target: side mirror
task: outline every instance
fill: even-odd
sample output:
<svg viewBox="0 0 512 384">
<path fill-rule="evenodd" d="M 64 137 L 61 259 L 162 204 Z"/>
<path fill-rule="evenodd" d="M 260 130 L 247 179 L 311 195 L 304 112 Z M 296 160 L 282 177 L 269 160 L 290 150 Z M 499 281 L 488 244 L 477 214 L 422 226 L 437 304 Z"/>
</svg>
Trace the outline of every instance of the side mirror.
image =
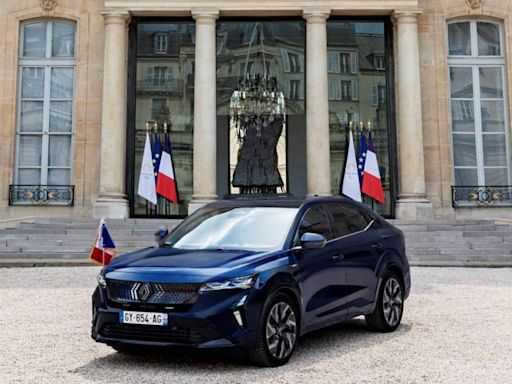
<svg viewBox="0 0 512 384">
<path fill-rule="evenodd" d="M 315 233 L 309 232 L 305 232 L 302 236 L 300 240 L 301 247 L 304 249 L 320 249 L 324 247 L 326 242 L 326 238 L 323 235 Z"/>
<path fill-rule="evenodd" d="M 167 236 L 169 233 L 168 228 L 159 228 L 154 234 L 155 242 L 160 246 L 162 246 L 165 242 L 165 240 Z"/>
</svg>

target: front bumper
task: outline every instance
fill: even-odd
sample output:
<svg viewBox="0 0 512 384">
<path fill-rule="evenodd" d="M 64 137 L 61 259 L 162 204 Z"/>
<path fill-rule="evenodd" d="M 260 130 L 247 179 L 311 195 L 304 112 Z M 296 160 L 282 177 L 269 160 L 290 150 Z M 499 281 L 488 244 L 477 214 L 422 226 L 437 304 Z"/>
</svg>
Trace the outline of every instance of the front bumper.
<svg viewBox="0 0 512 384">
<path fill-rule="evenodd" d="M 217 348 L 234 347 L 251 348 L 254 344 L 254 337 L 258 319 L 255 313 L 259 314 L 259 303 L 253 299 L 255 292 L 248 291 L 223 291 L 199 293 L 196 301 L 191 307 L 177 311 L 163 308 L 142 308 L 138 306 L 129 306 L 111 302 L 107 298 L 107 294 L 105 289 L 98 287 L 93 295 L 93 316 L 91 337 L 97 341 L 111 345 L 118 345 L 122 344 L 167 347 Z M 168 326 L 161 326 L 123 324 L 119 323 L 119 315 L 122 310 L 168 313 Z M 235 310 L 239 312 L 242 320 L 241 326 L 234 315 Z M 239 305 L 242 300 L 243 304 Z"/>
</svg>

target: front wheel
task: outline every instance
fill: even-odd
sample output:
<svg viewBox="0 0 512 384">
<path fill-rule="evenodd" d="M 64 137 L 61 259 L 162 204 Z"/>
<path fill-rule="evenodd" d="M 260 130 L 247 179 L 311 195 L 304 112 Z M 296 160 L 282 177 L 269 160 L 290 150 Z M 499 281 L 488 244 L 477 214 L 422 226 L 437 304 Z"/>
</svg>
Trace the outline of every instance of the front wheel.
<svg viewBox="0 0 512 384">
<path fill-rule="evenodd" d="M 250 359 L 258 365 L 269 367 L 281 366 L 287 363 L 293 354 L 296 347 L 298 336 L 298 311 L 296 306 L 293 301 L 287 294 L 278 292 L 269 296 L 264 304 L 258 330 L 256 336 L 256 347 L 249 352 Z"/>
<path fill-rule="evenodd" d="M 366 322 L 370 329 L 380 332 L 391 332 L 397 329 L 400 324 L 403 312 L 404 294 L 404 290 L 402 280 L 398 274 L 392 271 L 385 272 L 382 282 L 374 312 L 372 314 L 365 316 Z"/>
</svg>

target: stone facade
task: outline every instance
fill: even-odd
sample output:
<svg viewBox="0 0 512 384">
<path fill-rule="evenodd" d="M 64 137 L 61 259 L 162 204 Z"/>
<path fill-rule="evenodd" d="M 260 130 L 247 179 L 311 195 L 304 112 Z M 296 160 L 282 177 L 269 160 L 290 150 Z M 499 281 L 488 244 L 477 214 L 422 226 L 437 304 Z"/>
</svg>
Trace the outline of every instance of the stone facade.
<svg viewBox="0 0 512 384">
<path fill-rule="evenodd" d="M 194 18 L 196 25 L 196 59 L 195 76 L 194 163 L 192 209 L 216 197 L 215 150 L 216 131 L 215 120 L 215 23 L 218 17 L 257 16 L 304 17 L 307 27 L 307 142 L 308 194 L 327 195 L 332 190 L 329 175 L 329 141 L 325 25 L 328 16 L 389 16 L 394 24 L 395 96 L 398 144 L 398 186 L 397 217 L 408 219 L 439 218 L 512 218 L 512 208 L 452 208 L 451 188 L 453 181 L 447 52 L 447 21 L 459 18 L 491 19 L 502 23 L 507 72 L 512 74 L 512 3 L 507 0 L 483 0 L 479 2 L 464 0 L 283 0 L 277 1 L 191 0 L 187 1 L 113 0 L 61 0 L 57 2 L 33 0 L 5 0 L 0 18 L 0 166 L 0 219 L 36 216 L 91 216 L 124 217 L 129 215 L 125 187 L 125 161 L 128 41 L 127 27 L 131 16 L 169 16 Z M 21 22 L 36 18 L 61 18 L 77 21 L 72 182 L 75 186 L 74 207 L 9 206 L 7 190 L 13 182 L 16 143 L 16 132 L 19 34 Z M 510 75 L 505 77 L 509 116 L 511 110 L 512 79 Z"/>
</svg>

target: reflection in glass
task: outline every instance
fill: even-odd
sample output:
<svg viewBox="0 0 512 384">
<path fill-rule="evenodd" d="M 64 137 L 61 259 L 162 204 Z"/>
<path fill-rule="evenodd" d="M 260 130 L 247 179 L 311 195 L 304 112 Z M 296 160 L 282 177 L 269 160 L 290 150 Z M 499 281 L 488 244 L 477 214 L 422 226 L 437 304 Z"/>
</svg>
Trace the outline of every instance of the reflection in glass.
<svg viewBox="0 0 512 384">
<path fill-rule="evenodd" d="M 452 130 L 455 132 L 475 132 L 474 110 L 473 112 L 474 104 L 474 100 L 452 100 L 451 106 L 452 118 Z"/>
<path fill-rule="evenodd" d="M 18 169 L 18 183 L 22 185 L 28 185 L 32 184 L 36 185 L 40 184 L 40 169 L 20 169 L 22 168 Z"/>
<path fill-rule="evenodd" d="M 133 166 L 134 175 L 133 179 L 134 211 L 135 215 L 186 215 L 192 194 L 192 170 L 194 71 L 195 24 L 191 21 L 184 22 L 142 22 L 137 24 L 136 93 L 135 132 L 135 160 Z M 168 122 L 168 131 L 170 139 L 173 164 L 179 196 L 179 204 L 172 204 L 160 196 L 156 207 L 137 195 L 138 183 L 146 132 L 145 125 L 147 121 L 151 122 L 152 132 L 154 122 L 158 124 L 159 141 L 163 144 L 164 134 L 164 122 Z"/>
<path fill-rule="evenodd" d="M 503 186 L 508 184 L 508 169 L 503 167 L 503 168 L 484 168 L 485 178 L 485 185 L 492 186 Z"/>
<path fill-rule="evenodd" d="M 24 98 L 40 99 L 43 98 L 44 92 L 44 80 L 45 72 L 43 67 L 22 67 L 22 76 L 21 97 Z"/>
<path fill-rule="evenodd" d="M 488 100 L 486 101 L 482 100 L 481 103 L 482 128 L 483 132 L 505 132 L 505 119 L 504 100 Z"/>
<path fill-rule="evenodd" d="M 73 57 L 75 48 L 75 24 L 55 22 L 53 23 L 52 40 L 52 57 Z"/>
<path fill-rule="evenodd" d="M 49 126 L 50 132 L 72 132 L 72 102 L 64 101 L 51 101 L 50 104 L 50 115 Z"/>
<path fill-rule="evenodd" d="M 499 25 L 494 23 L 484 22 L 477 22 L 478 49 L 478 54 L 481 56 L 497 56 L 501 55 L 500 42 L 500 38 Z"/>
<path fill-rule="evenodd" d="M 20 109 L 20 132 L 41 132 L 43 128 L 43 101 L 22 101 Z"/>
<path fill-rule="evenodd" d="M 392 185 L 392 168 L 389 155 L 389 139 L 391 135 L 388 124 L 387 81 L 387 59 L 385 45 L 385 24 L 379 21 L 371 22 L 360 21 L 356 22 L 330 20 L 327 25 L 328 47 L 328 73 L 330 144 L 331 174 L 331 185 L 333 196 L 338 194 L 345 163 L 347 130 L 348 123 L 353 122 L 356 153 L 359 149 L 361 134 L 360 125 L 361 121 L 366 128 L 363 133 L 368 137 L 368 123 L 369 121 L 376 152 L 386 201 L 384 205 L 367 198 L 365 202 L 380 213 L 386 215 L 391 215 L 392 199 L 391 193 Z"/>
<path fill-rule="evenodd" d="M 453 137 L 454 166 L 476 166 L 477 164 L 476 153 L 475 134 L 455 134 L 454 132 Z"/>
<path fill-rule="evenodd" d="M 500 67 L 479 67 L 480 80 L 480 84 L 481 98 L 503 98 L 503 90 L 502 71 Z"/>
<path fill-rule="evenodd" d="M 471 55 L 470 25 L 470 22 L 460 22 L 458 23 L 452 23 L 448 25 L 449 55 Z"/>
<path fill-rule="evenodd" d="M 472 67 L 450 67 L 450 89 L 452 98 L 473 98 L 473 92 Z"/>
<path fill-rule="evenodd" d="M 71 149 L 71 136 L 67 135 L 52 135 L 49 139 L 49 166 L 69 166 L 71 158 L 70 159 Z"/>
<path fill-rule="evenodd" d="M 48 185 L 69 185 L 70 183 L 70 170 L 68 169 L 49 169 L 48 172 Z"/>
<path fill-rule="evenodd" d="M 477 167 L 473 168 L 454 168 L 455 176 L 455 182 L 457 186 L 477 186 L 478 184 Z"/>
<path fill-rule="evenodd" d="M 42 22 L 32 23 L 24 25 L 23 30 L 23 42 L 22 57 L 45 57 L 46 45 L 46 23 Z"/>
<path fill-rule="evenodd" d="M 51 69 L 51 82 L 50 97 L 53 99 L 73 99 L 73 92 L 74 70 L 72 67 L 68 67 L 60 68 L 55 67 Z"/>
<path fill-rule="evenodd" d="M 305 26 L 303 21 L 224 21 L 217 24 L 217 115 L 228 117 L 229 131 L 229 185 L 231 193 L 282 193 L 289 192 L 287 184 L 287 132 L 298 128 L 294 125 L 289 126 L 290 116 L 299 116 L 305 114 Z"/>
<path fill-rule="evenodd" d="M 483 144 L 484 166 L 507 166 L 506 149 L 506 139 L 505 134 L 483 134 L 482 137 Z"/>
<path fill-rule="evenodd" d="M 19 139 L 19 147 L 18 166 L 40 166 L 41 162 L 42 142 L 42 138 L 40 135 L 36 136 L 21 135 Z"/>
</svg>

